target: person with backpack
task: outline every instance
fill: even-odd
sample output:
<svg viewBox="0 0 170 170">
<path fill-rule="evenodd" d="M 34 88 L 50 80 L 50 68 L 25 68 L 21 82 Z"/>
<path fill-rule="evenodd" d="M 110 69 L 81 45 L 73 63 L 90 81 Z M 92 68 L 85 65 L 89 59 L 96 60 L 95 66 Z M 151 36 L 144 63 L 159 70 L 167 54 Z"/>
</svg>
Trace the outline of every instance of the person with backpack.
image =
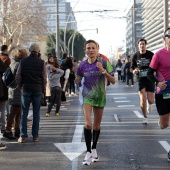
<svg viewBox="0 0 170 170">
<path fill-rule="evenodd" d="M 21 108 L 21 91 L 17 86 L 16 81 L 14 81 L 11 85 L 8 90 L 8 99 L 9 105 L 11 105 L 10 109 L 10 113 L 7 119 L 7 124 L 4 134 L 3 132 L 3 137 L 4 137 L 11 140 L 18 138 L 19 138 L 20 134 L 20 126 Z M 18 49 L 20 50 L 16 50 L 13 57 L 12 57 L 10 66 L 13 76 L 14 77 L 15 77 L 19 64 L 21 60 L 22 59 L 26 57 L 27 57 L 27 53 L 26 49 Z M 12 130 L 12 125 L 14 121 L 14 127 L 15 135 L 13 135 Z"/>
<path fill-rule="evenodd" d="M 8 101 L 8 89 L 7 87 L 2 80 L 2 75 L 3 75 L 2 73 L 1 77 L 3 92 L 3 96 L 0 97 L 0 108 L 1 116 L 0 120 L 1 128 L 1 133 L 4 133 L 6 124 L 6 116 L 5 112 L 7 103 Z M 1 48 L 0 56 L 0 60 L 6 65 L 6 69 L 8 68 L 11 62 L 11 61 L 8 55 L 8 46 L 6 45 L 2 45 Z"/>
</svg>

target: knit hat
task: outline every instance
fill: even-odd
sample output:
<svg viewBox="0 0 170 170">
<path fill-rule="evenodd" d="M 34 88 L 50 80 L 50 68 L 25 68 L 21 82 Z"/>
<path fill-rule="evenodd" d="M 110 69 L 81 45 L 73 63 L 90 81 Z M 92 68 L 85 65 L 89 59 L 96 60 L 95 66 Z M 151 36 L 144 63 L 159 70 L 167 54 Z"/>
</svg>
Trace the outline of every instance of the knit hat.
<svg viewBox="0 0 170 170">
<path fill-rule="evenodd" d="M 29 50 L 31 52 L 35 52 L 39 53 L 40 52 L 40 48 L 38 44 L 34 43 L 32 43 Z"/>
</svg>

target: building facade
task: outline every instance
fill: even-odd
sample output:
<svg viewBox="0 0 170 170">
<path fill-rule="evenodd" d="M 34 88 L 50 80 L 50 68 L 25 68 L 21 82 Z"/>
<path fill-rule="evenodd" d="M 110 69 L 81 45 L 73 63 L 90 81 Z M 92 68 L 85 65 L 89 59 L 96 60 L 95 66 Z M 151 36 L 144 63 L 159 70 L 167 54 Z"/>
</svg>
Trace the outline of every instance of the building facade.
<svg viewBox="0 0 170 170">
<path fill-rule="evenodd" d="M 127 21 L 126 34 L 126 53 L 131 56 L 137 51 L 138 51 L 138 47 L 137 43 L 140 38 L 142 38 L 142 6 L 142 0 L 134 0 L 132 4 L 127 12 L 126 19 L 127 17 L 126 23 Z"/>
<path fill-rule="evenodd" d="M 71 8 L 70 2 L 66 2 L 66 0 L 58 0 L 58 6 L 59 24 L 59 29 L 64 29 L 62 30 L 69 29 L 77 29 L 77 25 L 74 14 L 72 11 L 72 6 Z M 55 0 L 42 0 L 42 4 L 44 8 L 44 10 L 47 14 L 45 18 L 46 25 L 47 31 L 47 33 L 56 33 L 56 25 L 57 17 L 56 19 L 57 13 L 56 3 L 57 1 Z"/>
<path fill-rule="evenodd" d="M 145 37 L 148 43 L 147 48 L 152 51 L 155 52 L 164 46 L 164 42 L 162 37 L 165 29 L 170 26 L 169 22 L 170 18 L 169 10 L 170 6 L 170 0 L 143 0 L 142 2 L 142 6 L 143 10 L 142 15 L 143 21 L 142 25 L 143 29 L 142 28 L 143 33 L 143 37 Z"/>
</svg>

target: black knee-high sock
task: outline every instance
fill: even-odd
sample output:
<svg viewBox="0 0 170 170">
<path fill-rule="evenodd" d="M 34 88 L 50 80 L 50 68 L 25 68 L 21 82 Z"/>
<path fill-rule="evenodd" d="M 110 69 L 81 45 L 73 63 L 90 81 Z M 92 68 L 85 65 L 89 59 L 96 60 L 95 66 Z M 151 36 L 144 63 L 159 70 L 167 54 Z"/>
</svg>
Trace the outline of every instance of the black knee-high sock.
<svg viewBox="0 0 170 170">
<path fill-rule="evenodd" d="M 97 131 L 93 130 L 93 140 L 92 149 L 96 149 L 96 147 L 100 133 L 100 129 Z"/>
<path fill-rule="evenodd" d="M 84 135 L 87 149 L 88 150 L 86 151 L 91 153 L 91 142 L 92 136 L 91 129 L 88 129 L 84 128 Z"/>
</svg>

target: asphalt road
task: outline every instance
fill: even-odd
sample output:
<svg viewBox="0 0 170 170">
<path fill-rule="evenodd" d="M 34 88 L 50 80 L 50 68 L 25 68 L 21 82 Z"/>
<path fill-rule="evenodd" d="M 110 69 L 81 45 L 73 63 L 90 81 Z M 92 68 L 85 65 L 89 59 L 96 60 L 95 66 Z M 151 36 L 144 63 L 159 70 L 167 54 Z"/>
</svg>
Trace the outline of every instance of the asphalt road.
<svg viewBox="0 0 170 170">
<path fill-rule="evenodd" d="M 84 121 L 81 107 L 79 104 L 78 97 L 67 97 L 68 102 L 61 107 L 60 116 L 58 117 L 54 116 L 54 109 L 50 117 L 45 117 L 46 107 L 41 107 L 41 116 L 39 136 L 40 136 L 40 142 L 36 143 L 32 142 L 31 131 L 30 126 L 28 129 L 28 134 L 29 136 L 26 143 L 21 144 L 16 141 L 11 141 L 4 138 L 0 139 L 8 146 L 5 150 L 0 151 L 1 156 L 0 159 L 0 170 L 77 170 L 92 169 L 101 170 L 134 170 L 132 169 L 141 170 L 159 170 L 170 169 L 170 162 L 167 161 L 167 151 L 170 150 L 170 129 L 161 130 L 157 125 L 158 115 L 154 104 L 153 107 L 153 113 L 148 115 L 149 123 L 148 125 L 143 125 L 141 111 L 139 104 L 139 98 L 137 92 L 137 84 L 133 87 L 126 87 L 124 83 L 118 82 L 114 85 L 110 85 L 107 89 L 107 104 L 105 108 L 101 128 L 101 132 L 97 148 L 98 154 L 100 161 L 92 164 L 89 166 L 83 166 L 82 163 L 85 153 L 85 146 L 83 132 L 83 127 Z M 33 119 L 31 115 L 29 119 Z"/>
</svg>

